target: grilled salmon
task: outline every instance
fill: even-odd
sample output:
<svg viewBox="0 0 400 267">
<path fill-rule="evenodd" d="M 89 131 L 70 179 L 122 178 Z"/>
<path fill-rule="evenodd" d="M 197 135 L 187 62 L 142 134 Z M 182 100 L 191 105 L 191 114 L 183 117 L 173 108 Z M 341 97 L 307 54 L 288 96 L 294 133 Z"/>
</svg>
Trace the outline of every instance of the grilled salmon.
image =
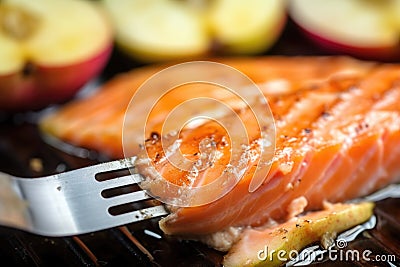
<svg viewBox="0 0 400 267">
<path fill-rule="evenodd" d="M 170 207 L 172 213 L 160 221 L 160 226 L 165 233 L 199 239 L 221 250 L 228 250 L 237 239 L 243 227 L 257 227 L 272 221 L 284 221 L 299 212 L 293 212 L 294 207 L 299 211 L 320 209 L 324 202 L 340 202 L 368 194 L 388 184 L 400 181 L 400 166 L 397 161 L 400 153 L 400 66 L 396 65 L 369 63 L 341 57 L 297 57 L 293 58 L 277 57 L 269 58 L 224 60 L 220 61 L 236 68 L 248 76 L 258 84 L 268 101 L 275 123 L 275 148 L 269 166 L 270 170 L 259 187 L 253 193 L 249 188 L 253 175 L 257 168 L 257 158 L 260 154 L 260 134 L 258 128 L 250 123 L 246 127 L 250 144 L 242 149 L 243 155 L 251 155 L 253 160 L 232 163 L 244 174 L 234 187 L 220 198 L 204 205 L 188 207 Z M 158 134 L 167 115 L 162 108 L 149 119 L 148 126 L 153 133 L 145 144 L 144 149 L 140 153 L 139 145 L 128 153 L 139 154 L 137 170 L 146 177 L 149 190 L 153 189 L 158 193 L 159 177 L 148 167 L 152 165 L 160 176 L 177 185 L 203 186 L 210 183 L 223 174 L 231 155 L 231 137 L 217 122 L 209 121 L 195 127 L 182 129 L 179 133 L 172 133 L 179 141 L 179 148 L 164 149 Z M 71 143 L 100 151 L 112 157 L 123 157 L 121 140 L 123 119 L 130 98 L 145 79 L 160 69 L 151 67 L 134 71 L 116 78 L 107 84 L 94 96 L 74 102 L 45 118 L 41 123 L 43 131 Z M 201 140 L 212 140 L 217 156 L 208 168 L 196 173 L 195 180 L 192 173 L 201 155 Z M 182 153 L 191 159 L 192 164 L 184 172 L 169 162 L 165 153 Z M 233 105 L 242 121 L 250 121 L 251 112 L 248 108 L 238 105 L 228 96 L 221 96 Z M 133 123 L 128 127 L 130 136 L 141 134 L 142 129 Z M 233 115 L 221 115 L 221 120 L 229 121 Z M 264 103 L 254 103 L 262 108 Z M 139 115 L 141 106 L 136 106 Z"/>
<path fill-rule="evenodd" d="M 163 65 L 139 68 L 127 73 L 119 75 L 102 86 L 97 93 L 90 97 L 73 101 L 57 111 L 45 117 L 40 123 L 41 130 L 46 133 L 77 146 L 96 150 L 112 158 L 120 158 L 124 156 L 121 142 L 122 138 L 122 126 L 126 110 L 132 97 L 136 91 L 147 79 L 167 66 Z M 306 87 L 311 87 L 327 80 L 334 80 L 340 77 L 364 77 L 375 64 L 367 63 L 343 57 L 328 58 L 324 57 L 296 57 L 292 58 L 278 57 L 267 57 L 265 58 L 250 58 L 214 60 L 234 67 L 242 72 L 259 85 L 266 95 L 277 95 L 290 93 Z M 153 126 L 153 130 L 159 130 L 160 123 L 165 119 L 165 113 L 161 114 L 156 114 L 148 120 Z M 137 136 L 142 133 L 141 125 L 136 125 L 133 119 L 129 126 L 129 136 Z M 135 154 L 140 151 L 138 144 L 133 144 L 131 153 Z M 180 91 L 180 98 L 191 97 L 191 91 L 187 90 L 186 95 Z M 279 103 L 275 108 L 280 110 L 287 108 L 284 103 Z M 135 108 L 138 114 L 143 113 L 143 107 L 139 105 Z M 164 106 L 164 110 L 169 110 L 170 106 Z M 170 96 L 172 100 L 175 96 Z"/>
</svg>

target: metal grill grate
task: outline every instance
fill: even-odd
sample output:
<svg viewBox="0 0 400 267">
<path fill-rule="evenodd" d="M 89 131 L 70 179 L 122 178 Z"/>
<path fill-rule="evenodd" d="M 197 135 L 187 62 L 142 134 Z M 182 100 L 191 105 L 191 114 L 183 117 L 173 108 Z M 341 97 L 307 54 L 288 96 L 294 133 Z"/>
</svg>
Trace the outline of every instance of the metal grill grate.
<svg viewBox="0 0 400 267">
<path fill-rule="evenodd" d="M 0 252 L 3 262 L 7 262 L 11 266 L 122 266 L 126 265 L 135 266 L 151 266 L 151 262 L 134 244 L 130 243 L 120 230 L 115 229 L 85 236 L 66 238 L 45 238 L 23 233 L 17 231 L 1 229 L 1 247 Z"/>
</svg>

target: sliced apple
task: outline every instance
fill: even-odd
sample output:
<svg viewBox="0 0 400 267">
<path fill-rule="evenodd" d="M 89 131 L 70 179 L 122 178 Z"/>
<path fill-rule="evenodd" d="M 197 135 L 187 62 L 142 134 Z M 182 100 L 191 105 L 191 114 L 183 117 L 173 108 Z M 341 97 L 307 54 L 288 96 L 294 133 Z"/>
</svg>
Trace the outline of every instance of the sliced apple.
<svg viewBox="0 0 400 267">
<path fill-rule="evenodd" d="M 369 202 L 355 204 L 340 204 L 330 205 L 323 211 L 312 212 L 302 217 L 294 218 L 287 222 L 272 228 L 260 229 L 247 229 L 242 233 L 241 238 L 231 249 L 228 254 L 224 257 L 223 265 L 227 267 L 236 266 L 279 266 L 306 246 L 312 243 L 320 240 L 325 236 L 333 236 L 338 233 L 364 222 L 372 215 L 374 204 Z"/>
<path fill-rule="evenodd" d="M 278 37 L 285 23 L 285 5 L 283 0 L 259 0 L 243 1 L 217 0 L 213 1 L 199 0 L 103 0 L 103 4 L 109 12 L 114 24 L 117 35 L 117 43 L 129 54 L 136 58 L 147 61 L 156 61 L 204 56 L 214 52 L 223 53 L 238 53 L 247 54 L 265 51 Z"/>
<path fill-rule="evenodd" d="M 103 3 L 110 14 L 115 26 L 117 42 L 125 51 L 137 58 L 153 61 L 173 59 L 183 57 L 190 57 L 202 54 L 207 51 L 210 40 L 203 18 L 198 10 L 184 1 L 164 0 L 105 0 Z"/>
<path fill-rule="evenodd" d="M 290 15 L 293 19 L 313 41 L 336 52 L 341 52 L 365 58 L 392 60 L 400 57 L 400 45 L 399 41 L 400 33 L 400 0 L 327 0 L 323 1 L 315 0 L 289 0 L 289 11 Z"/>
<path fill-rule="evenodd" d="M 209 13 L 209 24 L 216 40 L 223 47 L 223 52 L 245 54 L 261 53 L 271 46 L 279 36 L 285 24 L 286 18 L 285 1 L 279 0 L 250 0 L 246 1 L 240 0 L 218 0 L 212 2 Z"/>
<path fill-rule="evenodd" d="M 0 2 L 0 110 L 21 110 L 41 108 L 51 103 L 63 101 L 69 98 L 104 67 L 112 49 L 112 31 L 109 21 L 101 8 L 92 2 L 80 0 L 5 0 Z"/>
</svg>

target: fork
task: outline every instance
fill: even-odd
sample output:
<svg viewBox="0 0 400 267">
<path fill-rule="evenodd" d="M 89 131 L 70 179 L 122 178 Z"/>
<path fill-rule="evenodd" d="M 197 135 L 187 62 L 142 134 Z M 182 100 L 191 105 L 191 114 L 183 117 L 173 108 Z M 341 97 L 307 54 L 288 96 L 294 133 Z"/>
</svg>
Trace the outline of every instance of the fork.
<svg viewBox="0 0 400 267">
<path fill-rule="evenodd" d="M 87 233 L 169 214 L 161 204 L 114 215 L 109 212 L 111 208 L 125 204 L 147 200 L 152 198 L 144 190 L 140 190 L 105 198 L 102 193 L 107 190 L 140 183 L 144 179 L 138 174 L 123 175 L 112 179 L 101 181 L 95 178 L 100 174 L 133 169 L 136 157 L 112 161 L 40 178 L 26 178 L 16 177 L 0 172 L 0 225 L 16 228 L 44 236 L 67 236 Z"/>
</svg>

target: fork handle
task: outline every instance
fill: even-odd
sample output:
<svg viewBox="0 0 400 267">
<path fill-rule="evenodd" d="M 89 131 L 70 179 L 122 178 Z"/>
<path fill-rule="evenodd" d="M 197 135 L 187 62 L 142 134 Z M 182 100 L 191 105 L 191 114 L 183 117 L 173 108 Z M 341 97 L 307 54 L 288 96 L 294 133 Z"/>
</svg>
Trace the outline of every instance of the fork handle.
<svg viewBox="0 0 400 267">
<path fill-rule="evenodd" d="M 4 225 L 16 227 L 26 227 L 28 221 L 27 217 L 28 207 L 27 203 L 18 195 L 14 177 L 10 175 L 0 172 L 0 224 Z"/>
</svg>

